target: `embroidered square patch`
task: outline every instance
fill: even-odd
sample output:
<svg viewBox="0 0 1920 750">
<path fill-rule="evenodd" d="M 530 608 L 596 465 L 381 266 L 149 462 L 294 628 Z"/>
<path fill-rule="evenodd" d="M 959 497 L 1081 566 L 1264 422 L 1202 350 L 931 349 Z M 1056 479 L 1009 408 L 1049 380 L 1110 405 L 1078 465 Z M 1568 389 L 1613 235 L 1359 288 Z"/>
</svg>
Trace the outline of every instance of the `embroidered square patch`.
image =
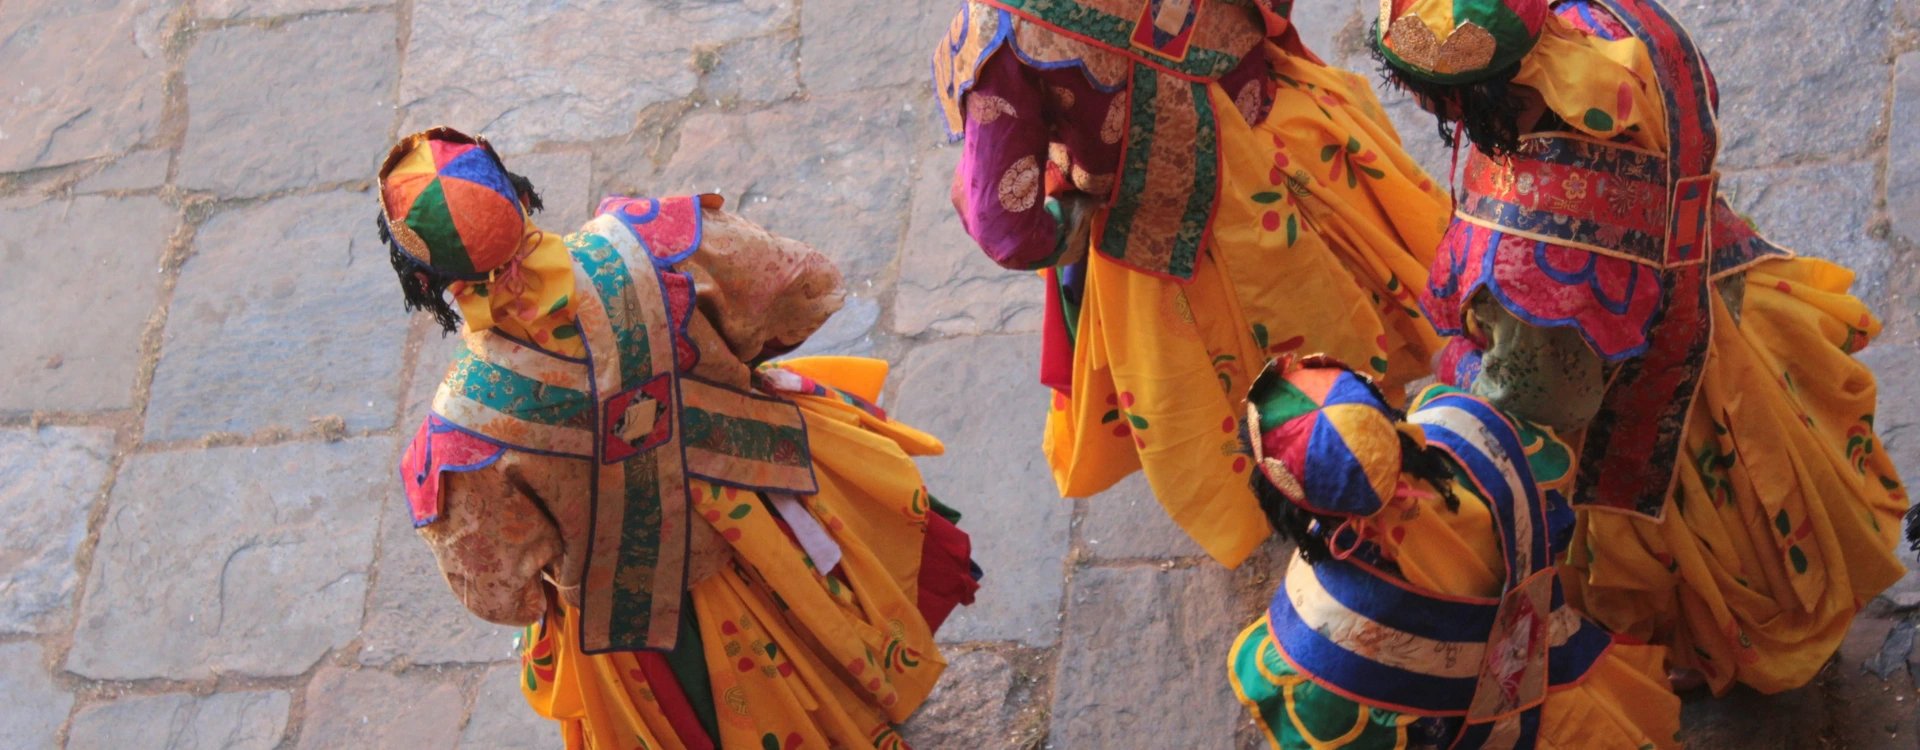
<svg viewBox="0 0 1920 750">
<path fill-rule="evenodd" d="M 672 374 L 662 373 L 633 388 L 615 394 L 605 401 L 602 438 L 603 450 L 602 455 L 604 463 L 617 463 L 662 445 L 671 439 L 674 408 Z"/>
<path fill-rule="evenodd" d="M 1702 261 L 1709 239 L 1708 222 L 1716 193 L 1714 174 L 1684 179 L 1677 182 L 1670 212 L 1670 226 L 1665 259 L 1666 267 Z"/>
<path fill-rule="evenodd" d="M 1133 46 L 1149 53 L 1175 61 L 1181 61 L 1185 59 L 1194 34 L 1202 3 L 1198 0 L 1146 0 L 1130 39 Z"/>
<path fill-rule="evenodd" d="M 1537 705 L 1546 698 L 1549 675 L 1548 655 L 1551 639 L 1548 617 L 1551 607 L 1555 573 L 1551 567 L 1535 573 L 1513 587 L 1504 595 L 1485 652 L 1475 693 L 1467 715 L 1468 722 L 1488 721 Z"/>
</svg>

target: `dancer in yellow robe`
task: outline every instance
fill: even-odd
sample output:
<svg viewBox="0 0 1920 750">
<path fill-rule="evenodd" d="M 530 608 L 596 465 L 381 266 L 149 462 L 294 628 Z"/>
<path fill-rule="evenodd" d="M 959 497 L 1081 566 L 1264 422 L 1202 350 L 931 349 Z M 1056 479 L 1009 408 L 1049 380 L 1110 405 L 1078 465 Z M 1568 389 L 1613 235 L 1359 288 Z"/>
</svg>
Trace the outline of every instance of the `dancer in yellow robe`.
<svg viewBox="0 0 1920 750">
<path fill-rule="evenodd" d="M 1329 352 L 1383 378 L 1390 392 L 1423 375 L 1439 342 L 1414 301 L 1445 224 L 1447 198 L 1407 155 L 1362 75 L 1326 66 L 1300 44 L 1281 1 L 975 0 L 965 4 L 935 55 L 935 81 L 951 133 L 966 140 L 953 199 L 970 234 L 993 260 L 1010 269 L 1041 270 L 1049 278 L 1041 376 L 1054 391 L 1043 446 L 1062 495 L 1088 497 L 1141 469 L 1171 518 L 1217 561 L 1235 566 L 1268 535 L 1246 482 L 1251 467 L 1236 441 L 1235 407 L 1259 364 L 1282 352 Z"/>
<path fill-rule="evenodd" d="M 875 405 L 887 366 L 875 360 L 817 357 L 762 364 L 805 340 L 841 303 L 840 275 L 820 253 L 723 212 L 718 197 L 609 198 L 584 229 L 564 236 L 543 231 L 529 217 L 541 204 L 531 184 L 508 171 L 485 142 L 445 128 L 411 135 L 394 148 L 380 172 L 381 224 L 410 307 L 429 309 L 448 331 L 461 327 L 464 342 L 404 458 L 400 473 L 415 524 L 456 595 L 474 613 L 493 622 L 528 626 L 522 647 L 523 685 L 533 709 L 557 721 L 569 748 L 902 748 L 895 729 L 926 697 L 945 666 L 932 632 L 976 588 L 966 536 L 924 488 L 912 457 L 941 452 L 936 439 L 892 421 Z"/>
<path fill-rule="evenodd" d="M 1799 256 L 1761 237 L 1716 191 L 1717 97 L 1713 75 L 1684 29 L 1657 0 L 1512 0 L 1470 8 L 1445 0 L 1392 0 L 1376 27 L 1375 48 L 1417 98 L 1474 147 L 1465 160 L 1460 208 L 1443 244 L 1423 304 L 1444 333 L 1463 333 L 1443 359 L 1441 379 L 1471 387 L 1513 413 L 1553 426 L 1581 448 L 1574 499 L 1581 516 L 1566 568 L 1569 601 L 1616 632 L 1665 644 L 1680 674 L 1722 691 L 1737 682 L 1769 693 L 1805 685 L 1834 653 L 1857 610 L 1905 572 L 1894 554 L 1907 495 L 1874 430 L 1875 379 L 1853 356 L 1878 332 L 1880 324 L 1848 290 L 1853 274 L 1834 263 Z M 1595 403 L 1601 408 L 1590 420 L 1570 405 Z"/>
</svg>

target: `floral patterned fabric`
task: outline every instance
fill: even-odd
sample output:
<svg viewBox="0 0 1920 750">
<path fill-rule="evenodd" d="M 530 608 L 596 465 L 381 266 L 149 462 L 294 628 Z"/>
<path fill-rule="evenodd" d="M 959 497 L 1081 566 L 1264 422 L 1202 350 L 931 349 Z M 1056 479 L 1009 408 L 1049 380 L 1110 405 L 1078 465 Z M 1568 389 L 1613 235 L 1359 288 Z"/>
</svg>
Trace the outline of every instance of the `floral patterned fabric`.
<svg viewBox="0 0 1920 750">
<path fill-rule="evenodd" d="M 1567 570 L 1569 601 L 1619 633 L 1670 646 L 1674 663 L 1699 670 L 1717 692 L 1739 682 L 1767 693 L 1806 685 L 1835 652 L 1859 608 L 1905 573 L 1894 551 L 1909 496 L 1873 427 L 1877 388 L 1871 371 L 1853 356 L 1880 328 L 1862 303 L 1846 292 L 1853 274 L 1823 260 L 1795 259 L 1764 262 L 1745 273 L 1739 318 L 1722 295 L 1713 296 L 1714 336 L 1699 395 L 1689 415 L 1675 491 L 1666 499 L 1665 522 L 1605 511 L 1582 512 Z"/>
<path fill-rule="evenodd" d="M 1053 145 L 1067 150 L 1057 162 L 1059 184 L 1073 179 L 1071 149 L 1090 146 L 1093 152 L 1113 151 L 1114 170 L 1098 191 L 1079 187 L 1101 203 L 1096 250 L 1137 271 L 1182 280 L 1191 279 L 1222 196 L 1219 123 L 1228 113 L 1207 92 L 1212 86 L 1229 85 L 1236 92 L 1261 69 L 1259 46 L 1270 37 L 1299 52 L 1297 37 L 1272 1 L 972 0 L 962 7 L 934 56 L 935 87 L 951 133 L 958 137 L 974 128 L 972 122 L 1016 114 L 1024 103 L 1030 130 L 1040 100 L 978 93 L 995 58 L 1018 58 L 1000 65 L 1030 70 L 1029 77 L 1044 78 L 1057 106 L 1053 121 L 1076 120 L 1082 127 L 1081 142 L 1055 136 Z M 956 206 L 965 214 L 988 204 L 980 198 L 1003 200 L 1011 214 L 1026 212 L 1039 202 L 1044 154 L 1026 137 L 1006 159 L 962 169 L 965 186 L 956 185 Z M 1021 231 L 979 230 L 1025 242 L 1006 249 L 997 240 L 984 246 L 995 259 L 1013 267 L 1045 266 L 1068 252 L 1063 237 L 1032 231 L 1054 225 L 1034 216 Z M 1102 94 L 1077 108 L 1088 85 Z M 1001 71 L 1001 87 L 1014 85 Z M 970 133 L 970 143 L 986 137 Z"/>
<path fill-rule="evenodd" d="M 1049 183 L 1093 196 L 1103 206 L 1110 206 L 1118 180 L 1131 113 L 1124 89 L 1106 85 L 1080 65 L 1038 67 L 1026 64 L 1011 48 L 984 60 L 965 106 L 963 158 L 955 176 L 954 201 L 965 226 L 987 255 L 1004 267 L 1024 270 L 1048 267 L 1071 249 L 1064 246 L 1064 228 L 1046 208 Z M 1235 94 L 1236 106 L 1249 121 L 1260 121 L 1271 101 L 1264 75 L 1266 60 L 1255 54 L 1221 78 L 1220 87 Z M 1035 36 L 1028 47 L 1052 37 Z"/>
<path fill-rule="evenodd" d="M 1238 115 L 1229 91 L 1217 85 L 1208 90 L 1221 111 L 1224 192 L 1211 242 L 1192 280 L 1185 283 L 1135 272 L 1095 252 L 1089 255 L 1070 357 L 1070 388 L 1055 391 L 1044 444 L 1059 489 L 1069 497 L 1087 497 L 1142 469 L 1169 516 L 1218 561 L 1236 565 L 1269 534 L 1248 486 L 1250 465 L 1236 427 L 1246 389 L 1268 358 L 1287 353 L 1326 353 L 1382 380 L 1390 393 L 1424 374 L 1440 343 L 1413 301 L 1446 221 L 1447 199 L 1405 153 L 1364 78 L 1267 45 L 1271 106 L 1266 117 L 1254 123 Z"/>
<path fill-rule="evenodd" d="M 1648 318 L 1689 321 L 1692 332 L 1711 331 L 1697 361 L 1697 396 L 1658 433 L 1674 439 L 1676 462 L 1650 485 L 1670 489 L 1637 494 L 1663 521 L 1601 507 L 1583 507 L 1565 572 L 1569 600 L 1616 632 L 1668 646 L 1674 664 L 1702 672 L 1717 693 L 1739 682 L 1766 693 L 1805 685 L 1833 654 L 1858 608 L 1902 574 L 1893 550 L 1907 495 L 1873 428 L 1875 380 L 1853 356 L 1879 331 L 1879 323 L 1848 290 L 1853 274 L 1824 261 L 1796 257 L 1766 241 L 1719 199 L 1706 208 L 1714 246 L 1705 271 L 1713 281 Z M 1666 154 L 1673 138 L 1702 139 L 1700 123 L 1676 129 L 1651 127 L 1667 120 L 1666 104 L 1640 95 L 1655 61 L 1625 23 L 1601 0 L 1568 0 L 1555 4 L 1558 23 L 1577 32 L 1536 50 L 1523 65 L 1521 81 L 1542 94 L 1550 114 L 1544 127 Z M 1634 287 L 1644 288 L 1628 252 L 1609 254 L 1486 231 L 1493 249 L 1475 257 L 1444 255 L 1434 277 L 1434 297 L 1453 301 L 1442 326 L 1457 326 L 1473 290 L 1459 279 L 1477 274 L 1505 286 L 1512 279 L 1578 276 L 1560 297 L 1515 286 L 1492 295 L 1511 315 L 1536 326 L 1574 325 L 1598 355 L 1629 369 L 1640 365 L 1639 346 L 1654 346 L 1631 313 Z M 1673 386 L 1621 390 L 1617 374 L 1609 384 L 1608 408 L 1619 414 L 1644 414 L 1676 403 Z M 1445 360 L 1442 376 L 1463 385 L 1488 376 L 1485 359 L 1463 338 Z M 1610 451 L 1593 431 L 1609 426 L 1604 416 L 1584 437 L 1582 485 L 1622 479 L 1620 472 L 1594 470 Z M 1710 111 L 1717 97 L 1711 72 L 1704 67 L 1686 81 Z M 1711 141 L 1684 157 L 1711 161 Z M 1449 237 L 1484 231 L 1460 222 Z M 1462 242 L 1449 245 L 1477 252 L 1488 243 Z M 1542 315 L 1548 302 L 1565 302 L 1564 308 Z"/>
<path fill-rule="evenodd" d="M 841 358 L 793 363 L 806 377 L 757 376 L 747 363 L 802 342 L 840 304 L 840 275 L 819 253 L 719 211 L 707 200 L 690 222 L 649 225 L 647 207 L 623 202 L 565 241 L 584 297 L 553 311 L 577 322 L 596 359 L 571 356 L 495 330 L 472 331 L 405 463 L 418 528 L 457 597 L 475 614 L 495 622 L 527 626 L 524 685 L 536 710 L 559 721 L 569 747 L 762 747 L 900 747 L 894 727 L 925 699 L 943 667 L 929 622 L 970 601 L 975 584 L 967 536 L 945 519 L 929 520 L 933 506 L 911 457 L 940 452 L 940 443 L 870 407 L 885 377 L 885 363 Z M 654 601 L 646 643 L 662 628 L 672 651 L 608 650 L 594 612 L 614 612 L 615 627 L 636 621 L 621 602 L 639 592 Z M 656 467 L 686 472 L 678 494 L 607 493 L 606 472 L 648 479 L 631 467 L 666 439 L 680 440 Z M 616 263 L 647 269 L 650 249 L 679 258 L 655 277 L 614 273 Z M 662 322 L 642 328 L 603 325 L 609 317 L 658 315 Z M 649 357 L 664 370 L 644 379 L 630 375 L 631 355 Z M 684 538 L 685 554 L 628 560 Z M 595 385 L 624 380 L 635 381 L 597 404 Z M 816 565 L 808 550 L 836 550 L 839 558 Z M 746 485 L 791 492 L 776 503 Z M 790 393 L 773 388 L 787 379 L 807 385 Z M 680 516 L 667 502 L 684 496 L 687 516 Z"/>
<path fill-rule="evenodd" d="M 784 747 L 903 747 L 893 729 L 924 700 L 944 666 L 918 593 L 923 586 L 952 590 L 952 581 L 923 579 L 922 565 L 965 576 L 967 547 L 924 550 L 931 505 L 911 457 L 941 451 L 935 439 L 862 409 L 835 393 L 828 395 L 788 394 L 807 417 L 820 492 L 800 497 L 800 507 L 842 552 L 840 563 L 829 571 L 817 568 L 774 504 L 755 493 L 692 480 L 696 541 L 688 588 L 698 635 L 685 635 L 669 659 L 690 657 L 705 664 L 692 675 L 642 668 L 648 654 L 629 652 L 586 653 L 577 638 L 581 528 L 588 513 L 587 475 L 579 461 L 513 452 L 486 470 L 448 475 L 444 515 L 420 529 L 456 593 L 473 612 L 498 623 L 531 625 L 523 643 L 524 687 L 536 711 L 559 721 L 569 747 L 758 747 L 771 735 Z M 662 693 L 677 694 L 714 715 L 712 727 L 693 733 Z M 828 363 L 806 368 L 829 383 L 836 368 Z M 954 542 L 950 524 L 942 538 Z"/>
</svg>

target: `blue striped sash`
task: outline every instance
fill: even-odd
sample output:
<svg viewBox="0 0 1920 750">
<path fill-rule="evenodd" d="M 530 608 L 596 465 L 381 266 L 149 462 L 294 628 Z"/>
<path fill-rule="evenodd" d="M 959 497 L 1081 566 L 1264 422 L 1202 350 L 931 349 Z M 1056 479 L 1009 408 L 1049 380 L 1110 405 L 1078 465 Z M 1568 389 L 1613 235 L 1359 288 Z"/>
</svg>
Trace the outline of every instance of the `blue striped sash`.
<svg viewBox="0 0 1920 750">
<path fill-rule="evenodd" d="M 1482 399 L 1450 392 L 1432 398 L 1409 418 L 1456 464 L 1456 476 L 1489 502 L 1508 570 L 1500 598 L 1453 597 L 1421 590 L 1352 557 L 1308 565 L 1296 560 L 1268 610 L 1272 635 L 1288 662 L 1320 684 L 1348 697 L 1380 708 L 1421 715 L 1465 717 L 1459 747 L 1530 747 L 1538 730 L 1538 710 L 1550 686 L 1577 682 L 1612 642 L 1608 634 L 1566 607 L 1555 577 L 1543 497 L 1527 463 L 1523 443 L 1515 427 Z"/>
</svg>

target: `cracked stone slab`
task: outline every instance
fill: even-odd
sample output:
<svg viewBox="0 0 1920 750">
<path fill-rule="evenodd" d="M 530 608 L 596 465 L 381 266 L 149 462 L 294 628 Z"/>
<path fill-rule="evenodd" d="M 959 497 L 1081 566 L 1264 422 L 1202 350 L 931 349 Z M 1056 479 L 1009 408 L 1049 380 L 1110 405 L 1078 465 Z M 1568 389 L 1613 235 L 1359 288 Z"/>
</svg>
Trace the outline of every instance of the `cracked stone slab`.
<svg viewBox="0 0 1920 750">
<path fill-rule="evenodd" d="M 425 542 L 419 539 L 411 524 L 411 517 L 394 481 L 381 513 L 386 517 L 382 528 L 378 574 L 367 607 L 366 623 L 361 633 L 362 649 L 359 660 L 364 664 L 383 665 L 398 662 L 421 665 L 495 662 L 516 657 L 513 646 L 517 629 L 485 622 L 466 610 L 452 592 Z M 409 439 L 413 431 L 407 430 L 401 440 Z"/>
<path fill-rule="evenodd" d="M 110 467 L 114 437 L 111 429 L 50 427 L 0 430 L 0 477 L 8 478 L 0 486 L 0 538 L 8 540 L 0 558 L 0 633 L 46 633 L 69 609 L 79 578 L 74 558 L 86 536 L 89 511 Z"/>
<path fill-rule="evenodd" d="M 1144 474 L 1136 472 L 1106 491 L 1087 500 L 1087 510 L 1081 524 L 1081 532 L 1088 554 L 1095 560 L 1128 559 L 1157 559 L 1203 557 L 1206 553 L 1169 517 L 1164 508 L 1154 496 Z"/>
<path fill-rule="evenodd" d="M 898 2 L 872 3 L 859 0 L 809 0 L 801 5 L 801 27 L 805 42 L 800 75 L 809 90 L 816 93 L 835 93 L 890 86 L 915 86 L 918 98 L 931 102 L 931 86 L 928 61 L 935 43 L 943 38 L 960 6 L 956 2 Z"/>
<path fill-rule="evenodd" d="M 308 442 L 259 447 L 240 446 L 140 455 L 129 460 L 114 486 L 65 669 L 92 679 L 205 679 L 225 674 L 267 677 L 301 675 L 329 651 L 347 645 L 359 629 L 381 497 L 390 489 L 395 452 L 391 439 L 368 438 L 333 442 Z"/>
<path fill-rule="evenodd" d="M 971 651 L 950 656 L 948 666 L 929 698 L 901 729 L 902 736 L 915 746 L 969 748 L 980 750 L 1015 750 L 1022 747 L 1011 733 L 1017 708 L 1011 700 L 1016 688 L 1016 670 L 1004 656 L 988 651 Z"/>
<path fill-rule="evenodd" d="M 372 669 L 343 669 L 327 667 L 316 673 L 306 690 L 305 721 L 296 748 L 407 748 L 411 750 L 452 749 L 458 741 L 466 702 L 455 678 L 432 670 L 415 670 L 399 675 Z"/>
<path fill-rule="evenodd" d="M 712 51 L 711 62 L 701 80 L 701 90 L 708 98 L 719 101 L 756 102 L 771 102 L 793 98 L 802 92 L 797 61 L 801 44 L 800 39 L 782 36 L 766 36 L 737 41 Z"/>
<path fill-rule="evenodd" d="M 74 698 L 54 684 L 43 666 L 44 652 L 39 644 L 30 641 L 0 645 L 0 696 L 4 696 L 9 710 L 0 711 L 0 736 L 11 746 L 25 748 L 41 748 L 54 747 L 56 734 L 66 720 Z"/>
<path fill-rule="evenodd" d="M 726 2 L 624 2 L 620 0 L 522 4 L 506 15 L 495 5 L 457 0 L 420 0 L 414 4 L 412 28 L 400 98 L 409 131 L 440 124 L 488 134 L 502 149 L 521 150 L 546 141 L 581 141 L 621 136 L 631 131 L 640 112 L 653 105 L 684 99 L 694 92 L 698 77 L 693 58 L 695 48 L 760 35 L 789 22 L 792 5 L 780 0 L 750 0 Z"/>
<path fill-rule="evenodd" d="M 450 370 L 454 355 L 462 346 L 462 337 L 457 333 L 443 335 L 437 325 L 430 323 L 424 339 L 420 344 L 411 383 L 405 398 L 400 432 L 402 440 L 410 440 L 424 418 L 440 385 Z M 423 312 L 414 313 L 430 321 L 430 317 Z M 396 287 L 392 293 L 399 296 L 400 290 Z"/>
<path fill-rule="evenodd" d="M 452 594 L 429 549 L 413 530 L 409 514 L 393 483 L 384 499 L 378 571 L 367 606 L 367 615 L 361 634 L 360 662 L 369 665 L 417 664 L 428 665 L 493 662 L 513 658 L 514 629 L 485 622 L 470 614 Z M 406 395 L 396 451 L 414 435 L 462 339 L 457 335 L 442 336 L 437 328 L 430 328 L 420 345 L 410 387 Z"/>
<path fill-rule="evenodd" d="M 913 336 L 929 331 L 943 335 L 1039 331 L 1047 287 L 1036 273 L 1005 270 L 991 260 L 965 231 L 950 199 L 950 187 L 961 150 L 957 145 L 925 151 L 919 159 L 920 176 L 914 188 L 909 227 L 901 261 L 893 327 L 903 335 Z"/>
<path fill-rule="evenodd" d="M 1040 342 L 1036 335 L 950 339 L 923 346 L 910 353 L 901 371 L 893 412 L 901 421 L 939 437 L 947 445 L 946 455 L 919 460 L 928 490 L 965 515 L 960 526 L 972 536 L 974 558 L 986 573 L 974 605 L 957 609 L 940 634 L 942 642 L 1015 641 L 1031 646 L 1048 647 L 1058 639 L 1063 566 L 1068 551 L 1072 503 L 1059 498 L 1040 445 L 1049 392 L 1032 378 Z"/>
<path fill-rule="evenodd" d="M 461 734 L 460 747 L 473 749 L 553 747 L 559 745 L 560 725 L 537 714 L 529 705 L 521 689 L 522 667 L 516 663 L 497 666 L 487 672 L 480 685 L 471 713 L 471 718 Z"/>
<path fill-rule="evenodd" d="M 835 261 L 853 293 L 870 294 L 884 285 L 906 229 L 912 137 L 924 124 L 894 96 L 865 94 L 822 97 L 783 103 L 755 112 L 735 113 L 701 110 L 687 116 L 679 130 L 679 146 L 660 174 L 650 181 L 653 194 L 716 192 L 726 197 L 729 208 L 776 233 L 808 243 Z M 635 186 L 615 183 L 612 192 L 631 192 Z"/>
<path fill-rule="evenodd" d="M 1718 79 L 1720 96 L 1720 169 L 1752 168 L 1863 152 L 1881 119 L 1890 72 L 1886 63 L 1889 38 L 1888 9 L 1885 0 L 1833 0 L 1816 4 L 1786 0 L 1748 0 L 1740 3 L 1671 3 L 1674 13 L 1689 29 Z"/>
<path fill-rule="evenodd" d="M 190 119 L 176 183 L 186 189 L 211 191 L 223 197 L 256 196 L 303 186 L 372 178 L 385 151 L 393 117 L 391 98 L 398 62 L 395 22 L 392 12 L 313 17 L 270 28 L 236 26 L 205 33 L 193 48 L 185 70 Z M 324 73 L 325 85 L 315 85 L 316 72 Z"/>
<path fill-rule="evenodd" d="M 1774 695 L 1761 695 L 1737 684 L 1726 696 L 1711 698 L 1703 690 L 1683 696 L 1680 741 L 1685 747 L 1706 748 L 1748 748 L 1752 747 L 1813 748 L 1829 746 L 1821 741 L 1822 731 L 1830 722 L 1829 705 L 1821 694 L 1821 686 L 1817 683 L 1810 686 Z"/>
<path fill-rule="evenodd" d="M 1920 369 L 1920 331 L 1915 331 L 1915 324 L 1896 310 L 1887 310 L 1883 316 L 1888 322 L 1887 328 L 1857 357 L 1873 369 L 1878 386 L 1875 425 L 1895 466 L 1904 472 L 1909 483 L 1920 478 L 1920 378 L 1913 377 Z"/>
<path fill-rule="evenodd" d="M 528 178 L 540 194 L 545 207 L 536 217 L 536 223 L 548 231 L 568 234 L 579 230 L 588 220 L 598 201 L 591 191 L 592 158 L 589 152 L 578 150 L 503 156 L 502 160 L 512 171 Z"/>
<path fill-rule="evenodd" d="M 0 207 L 0 268 L 0 297 L 32 302 L 33 324 L 12 326 L 0 340 L 0 403 L 0 413 L 23 413 L 39 410 L 89 411 L 130 408 L 140 364 L 140 340 L 147 320 L 156 308 L 161 275 L 160 263 L 168 241 L 180 221 L 178 212 L 153 197 L 80 197 L 10 208 Z"/>
<path fill-rule="evenodd" d="M 213 217 L 198 233 L 195 253 L 184 265 L 171 307 L 147 414 L 146 440 L 192 439 L 214 432 L 250 434 L 271 428 L 304 430 L 317 418 L 339 417 L 348 431 L 383 429 L 393 424 L 408 321 L 387 252 L 373 231 L 374 200 L 363 192 L 286 197 Z"/>
<path fill-rule="evenodd" d="M 0 5 L 0 90 L 0 173 L 52 167 L 116 154 L 159 134 L 165 103 L 167 21 L 179 0 L 136 0 L 127 3 L 104 0 L 12 0 Z"/>
<path fill-rule="evenodd" d="M 1357 31 L 1372 23 L 1379 10 L 1379 4 L 1370 0 L 1352 0 L 1352 2 L 1321 2 L 1296 5 L 1288 16 L 1289 22 L 1297 29 L 1305 46 L 1323 59 L 1346 68 L 1357 70 L 1367 70 L 1359 60 L 1348 56 L 1344 37 L 1350 30 Z M 1358 57 L 1364 58 L 1365 53 L 1363 47 Z"/>
<path fill-rule="evenodd" d="M 1857 274 L 1851 291 L 1877 312 L 1882 311 L 1887 300 L 1887 279 L 1894 258 L 1886 242 L 1868 232 L 1874 217 L 1876 170 L 1871 162 L 1855 162 L 1727 174 L 1722 188 L 1738 211 L 1749 217 L 1767 237 L 1804 255 L 1830 260 L 1850 268 Z"/>
<path fill-rule="evenodd" d="M 1911 242 L 1920 244 L 1920 129 L 1909 127 L 1894 127 L 1889 134 L 1887 180 L 1887 208 L 1894 231 Z M 1920 123 L 1920 52 L 1910 52 L 1897 58 L 1893 99 L 1893 120 L 1897 123 Z"/>
<path fill-rule="evenodd" d="M 1264 600 L 1237 592 L 1236 576 L 1215 564 L 1170 570 L 1155 566 L 1080 569 L 1074 576 L 1054 686 L 1052 746 L 1065 750 L 1135 746 L 1140 737 L 1153 737 L 1156 746 L 1203 748 L 1233 747 L 1243 713 L 1225 676 L 1225 659 L 1239 630 L 1256 617 Z"/>
<path fill-rule="evenodd" d="M 170 750 L 270 750 L 279 746 L 285 731 L 292 696 L 285 691 L 219 693 L 203 697 L 181 694 L 130 698 L 85 708 L 75 715 L 69 734 L 68 748 L 115 748 L 156 747 Z"/>
<path fill-rule="evenodd" d="M 380 0 L 206 0 L 196 4 L 196 10 L 201 18 L 216 19 L 233 19 L 287 16 L 326 11 L 334 11 L 358 8 L 376 4 Z"/>
<path fill-rule="evenodd" d="M 1882 317 L 1888 321 L 1887 328 L 1857 357 L 1874 370 L 1877 384 L 1875 425 L 1888 455 L 1910 489 L 1920 477 L 1920 380 L 1912 375 L 1920 370 L 1920 347 L 1915 344 L 1914 322 L 1907 316 L 1888 309 Z M 1904 577 L 1879 595 L 1879 601 L 1900 609 L 1920 608 L 1920 560 L 1903 542 L 1896 551 L 1909 570 Z"/>
<path fill-rule="evenodd" d="M 74 192 L 85 193 L 144 190 L 160 187 L 165 182 L 172 154 L 164 150 L 154 149 L 135 152 L 120 158 L 94 174 L 78 182 L 74 188 Z"/>
<path fill-rule="evenodd" d="M 1828 685 L 1827 700 L 1834 714 L 1833 731 L 1839 735 L 1837 748 L 1912 747 L 1920 735 L 1920 697 L 1912 672 L 1911 641 L 1906 641 L 1908 654 L 1892 654 L 1895 665 L 1885 680 L 1868 670 L 1865 665 L 1879 655 L 1895 623 L 1889 620 L 1863 616 L 1856 619 L 1842 644 L 1835 662 L 1829 666 L 1834 678 Z M 1891 651 L 1899 651 L 1898 641 Z M 1906 664 L 1899 664 L 1904 655 Z"/>
</svg>

